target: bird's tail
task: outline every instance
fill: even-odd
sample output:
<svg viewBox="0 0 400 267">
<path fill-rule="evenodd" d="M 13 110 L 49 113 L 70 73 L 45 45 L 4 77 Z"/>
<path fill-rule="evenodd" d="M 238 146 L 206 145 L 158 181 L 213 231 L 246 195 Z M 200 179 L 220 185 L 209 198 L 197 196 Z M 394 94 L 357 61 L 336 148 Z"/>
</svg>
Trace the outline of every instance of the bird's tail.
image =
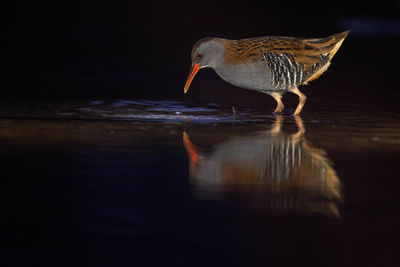
<svg viewBox="0 0 400 267">
<path fill-rule="evenodd" d="M 318 48 L 321 52 L 321 54 L 327 54 L 329 55 L 329 59 L 332 59 L 349 33 L 351 31 L 347 31 L 339 33 L 338 33 L 325 38 L 308 39 L 304 42 L 314 47 Z"/>
<path fill-rule="evenodd" d="M 304 40 L 304 43 L 316 49 L 319 55 L 329 56 L 328 57 L 324 64 L 310 77 L 303 82 L 304 85 L 311 81 L 316 79 L 322 75 L 326 71 L 330 65 L 331 60 L 338 50 L 346 37 L 349 33 L 349 30 L 344 32 L 335 34 L 325 38 L 321 38 L 309 39 Z"/>
</svg>

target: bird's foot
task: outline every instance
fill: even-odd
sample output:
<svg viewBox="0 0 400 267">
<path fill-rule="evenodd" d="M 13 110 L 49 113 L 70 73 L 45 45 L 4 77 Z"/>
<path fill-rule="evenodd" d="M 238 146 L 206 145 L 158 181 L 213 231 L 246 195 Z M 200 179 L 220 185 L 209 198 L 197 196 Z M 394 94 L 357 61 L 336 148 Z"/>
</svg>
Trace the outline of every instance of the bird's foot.
<svg viewBox="0 0 400 267">
<path fill-rule="evenodd" d="M 275 114 L 282 114 L 282 113 L 284 109 L 284 104 L 283 106 L 282 102 L 278 102 L 276 109 L 274 111 Z"/>
</svg>

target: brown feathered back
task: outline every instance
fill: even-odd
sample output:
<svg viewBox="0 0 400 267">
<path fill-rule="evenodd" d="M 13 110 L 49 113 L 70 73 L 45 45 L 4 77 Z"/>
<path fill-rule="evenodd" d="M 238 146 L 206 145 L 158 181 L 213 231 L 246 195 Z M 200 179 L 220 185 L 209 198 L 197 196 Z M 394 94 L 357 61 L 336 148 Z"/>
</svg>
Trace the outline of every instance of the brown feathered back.
<svg viewBox="0 0 400 267">
<path fill-rule="evenodd" d="M 216 39 L 222 42 L 225 48 L 225 64 L 236 64 L 251 61 L 264 60 L 264 54 L 270 52 L 278 54 L 286 54 L 295 59 L 306 75 L 303 84 L 305 84 L 318 77 L 330 66 L 330 61 L 337 51 L 350 31 L 347 31 L 324 38 L 311 38 L 313 39 L 275 36 L 250 38 L 237 40 Z"/>
</svg>

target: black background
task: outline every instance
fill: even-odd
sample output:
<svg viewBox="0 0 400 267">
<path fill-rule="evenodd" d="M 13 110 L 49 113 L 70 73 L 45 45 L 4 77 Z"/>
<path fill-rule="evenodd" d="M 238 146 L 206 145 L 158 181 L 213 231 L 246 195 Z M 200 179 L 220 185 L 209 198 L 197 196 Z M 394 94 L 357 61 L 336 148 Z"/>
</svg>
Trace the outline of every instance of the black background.
<svg viewBox="0 0 400 267">
<path fill-rule="evenodd" d="M 215 36 L 235 39 L 267 35 L 280 35 L 306 37 L 322 37 L 346 30 L 353 30 L 337 55 L 329 72 L 314 84 L 314 88 L 323 87 L 323 91 L 336 92 L 340 95 L 347 92 L 398 95 L 395 63 L 399 44 L 399 25 L 400 5 L 398 1 L 364 2 L 360 4 L 345 2 L 325 3 L 273 1 L 214 1 L 204 0 L 179 2 L 161 1 L 87 1 L 17 2 L 3 7 L 3 66 L 2 93 L 7 97 L 50 97 L 59 99 L 89 97 L 176 98 L 183 97 L 183 88 L 190 66 L 190 52 L 194 43 L 202 37 Z M 193 83 L 187 99 L 201 99 L 222 101 L 229 95 L 237 98 L 257 100 L 258 93 L 238 89 L 222 81 L 211 70 L 202 70 Z M 333 80 L 336 86 L 331 86 Z"/>
</svg>

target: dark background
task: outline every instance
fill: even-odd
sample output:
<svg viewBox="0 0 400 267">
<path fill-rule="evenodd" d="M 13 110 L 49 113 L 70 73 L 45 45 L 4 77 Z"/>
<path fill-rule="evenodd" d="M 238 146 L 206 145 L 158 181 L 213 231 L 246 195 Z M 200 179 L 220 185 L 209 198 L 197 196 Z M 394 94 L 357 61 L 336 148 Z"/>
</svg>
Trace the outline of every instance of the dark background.
<svg viewBox="0 0 400 267">
<path fill-rule="evenodd" d="M 305 37 L 322 37 L 346 30 L 353 30 L 337 54 L 329 71 L 312 85 L 311 94 L 323 92 L 345 94 L 350 92 L 376 95 L 383 94 L 398 97 L 396 60 L 400 41 L 400 2 L 396 1 L 365 2 L 358 4 L 347 1 L 331 3 L 316 3 L 301 1 L 292 2 L 280 1 L 215 1 L 204 0 L 175 2 L 165 1 L 71 1 L 25 1 L 3 6 L 2 11 L 3 67 L 1 92 L 8 100 L 15 97 L 40 98 L 47 97 L 60 99 L 89 97 L 142 98 L 182 98 L 184 85 L 190 66 L 190 51 L 196 40 L 209 35 L 234 39 L 266 35 L 281 35 Z M 234 99 L 260 101 L 259 93 L 238 89 L 225 83 L 210 70 L 202 70 L 196 78 L 186 99 L 224 101 L 228 95 Z M 269 101 L 267 95 L 261 101 Z"/>
</svg>

